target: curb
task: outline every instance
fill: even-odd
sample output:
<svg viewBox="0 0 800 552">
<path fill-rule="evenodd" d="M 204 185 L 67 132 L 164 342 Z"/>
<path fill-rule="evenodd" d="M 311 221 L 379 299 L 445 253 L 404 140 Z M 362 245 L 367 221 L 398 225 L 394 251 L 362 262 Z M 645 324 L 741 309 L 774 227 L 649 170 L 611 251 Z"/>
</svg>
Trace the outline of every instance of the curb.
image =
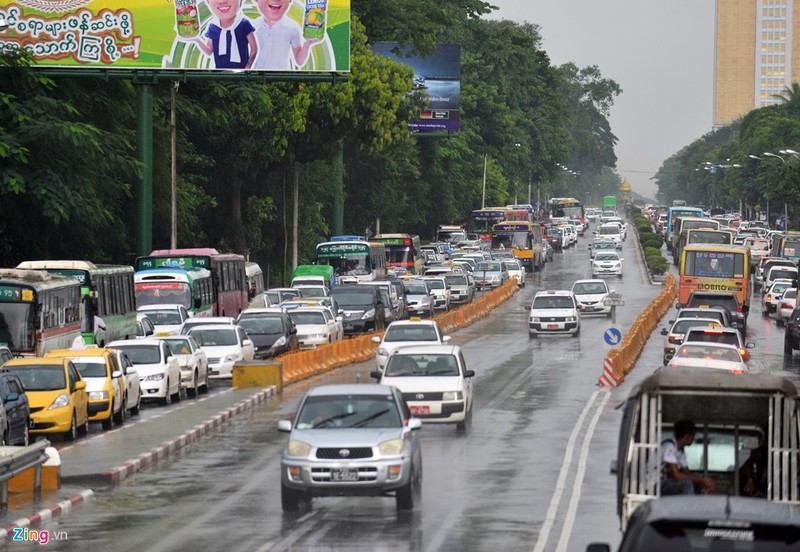
<svg viewBox="0 0 800 552">
<path fill-rule="evenodd" d="M 70 498 L 51 507 L 41 510 L 32 516 L 27 518 L 21 518 L 7 525 L 0 530 L 0 540 L 4 540 L 12 536 L 15 528 L 29 527 L 36 527 L 71 511 L 73 507 L 82 503 L 88 500 L 94 495 L 94 491 L 90 490 L 85 490 Z"/>
<path fill-rule="evenodd" d="M 195 426 L 190 430 L 169 441 L 165 441 L 161 445 L 126 462 L 120 466 L 114 467 L 100 474 L 101 479 L 112 485 L 117 485 L 132 475 L 150 466 L 154 465 L 180 449 L 210 433 L 237 414 L 250 409 L 262 403 L 275 396 L 276 392 L 275 385 L 265 389 L 210 418 L 204 422 Z"/>
</svg>

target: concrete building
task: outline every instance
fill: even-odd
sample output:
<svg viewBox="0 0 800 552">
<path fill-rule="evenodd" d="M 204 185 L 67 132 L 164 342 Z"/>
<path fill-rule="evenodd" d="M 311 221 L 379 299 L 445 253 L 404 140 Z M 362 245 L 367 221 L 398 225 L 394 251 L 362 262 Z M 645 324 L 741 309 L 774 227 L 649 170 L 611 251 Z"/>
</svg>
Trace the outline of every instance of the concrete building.
<svg viewBox="0 0 800 552">
<path fill-rule="evenodd" d="M 794 81 L 800 80 L 800 0 L 717 0 L 716 11 L 714 99 L 714 126 L 723 126 L 741 117 L 753 109 L 777 103 L 776 95 L 780 95 Z"/>
</svg>

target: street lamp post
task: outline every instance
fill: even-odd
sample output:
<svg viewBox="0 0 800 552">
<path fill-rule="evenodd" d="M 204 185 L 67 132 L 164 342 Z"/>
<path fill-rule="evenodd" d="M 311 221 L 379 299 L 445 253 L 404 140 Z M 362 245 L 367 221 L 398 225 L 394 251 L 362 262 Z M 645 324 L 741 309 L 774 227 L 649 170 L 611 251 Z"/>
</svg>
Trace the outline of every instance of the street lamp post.
<svg viewBox="0 0 800 552">
<path fill-rule="evenodd" d="M 788 203 L 785 199 L 784 204 L 784 215 L 783 219 L 784 227 L 784 231 L 788 231 Z M 767 157 L 777 158 L 781 161 L 783 165 L 786 165 L 786 159 L 781 155 L 776 154 L 769 152 L 764 152 L 763 155 Z M 787 152 L 797 153 L 792 150 L 780 150 L 781 153 L 789 153 Z"/>
</svg>

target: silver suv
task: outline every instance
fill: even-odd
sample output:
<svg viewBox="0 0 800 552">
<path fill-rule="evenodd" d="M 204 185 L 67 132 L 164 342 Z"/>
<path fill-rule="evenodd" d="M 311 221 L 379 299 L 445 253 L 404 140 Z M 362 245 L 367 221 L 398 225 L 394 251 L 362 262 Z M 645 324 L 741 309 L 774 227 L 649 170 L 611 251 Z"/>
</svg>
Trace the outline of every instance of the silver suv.
<svg viewBox="0 0 800 552">
<path fill-rule="evenodd" d="M 283 511 L 297 511 L 301 498 L 320 496 L 395 495 L 397 510 L 412 510 L 421 493 L 422 461 L 420 446 L 416 431 L 422 427 L 422 420 L 413 416 L 397 388 L 376 384 L 347 384 L 322 386 L 311 389 L 302 400 L 295 421 L 284 420 L 278 421 L 278 431 L 291 433 L 281 458 L 281 488 Z"/>
</svg>

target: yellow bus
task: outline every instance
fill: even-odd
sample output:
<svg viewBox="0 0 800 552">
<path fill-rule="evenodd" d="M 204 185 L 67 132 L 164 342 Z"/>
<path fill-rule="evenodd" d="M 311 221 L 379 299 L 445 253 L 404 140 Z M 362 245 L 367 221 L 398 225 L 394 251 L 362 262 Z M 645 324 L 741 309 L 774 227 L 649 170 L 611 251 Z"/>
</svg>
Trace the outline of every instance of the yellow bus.
<svg viewBox="0 0 800 552">
<path fill-rule="evenodd" d="M 732 293 L 736 295 L 746 320 L 750 305 L 751 288 L 750 273 L 750 251 L 746 247 L 734 245 L 700 244 L 687 244 L 682 251 L 680 266 L 679 295 L 678 304 L 686 304 L 692 291 L 706 291 Z"/>
<path fill-rule="evenodd" d="M 491 233 L 491 250 L 511 249 L 514 255 L 528 271 L 539 271 L 544 264 L 543 249 L 543 232 L 541 223 L 537 223 L 513 221 L 507 221 L 494 224 Z"/>
</svg>

